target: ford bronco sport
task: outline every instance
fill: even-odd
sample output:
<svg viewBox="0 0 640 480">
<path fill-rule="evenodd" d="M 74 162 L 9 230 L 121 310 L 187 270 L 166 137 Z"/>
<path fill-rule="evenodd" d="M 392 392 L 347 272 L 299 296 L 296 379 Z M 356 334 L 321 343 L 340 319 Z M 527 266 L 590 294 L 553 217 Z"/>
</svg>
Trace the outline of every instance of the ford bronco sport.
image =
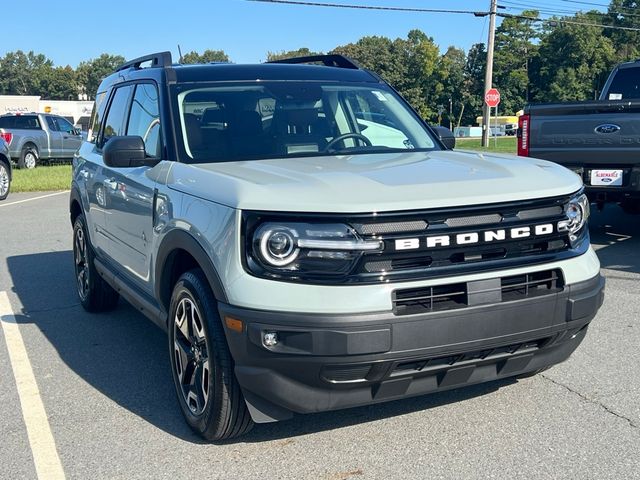
<svg viewBox="0 0 640 480">
<path fill-rule="evenodd" d="M 512 156 L 450 151 L 441 139 L 388 84 L 343 56 L 316 56 L 258 65 L 174 65 L 168 51 L 129 61 L 100 84 L 89 136 L 74 159 L 70 204 L 77 289 L 82 305 L 90 312 L 113 310 L 120 295 L 168 332 L 169 353 L 179 404 L 190 427 L 210 441 L 242 435 L 254 424 L 287 419 L 298 413 L 317 412 L 382 402 L 504 378 L 531 374 L 567 359 L 581 341 L 602 302 L 604 283 L 587 231 L 588 205 L 579 176 L 553 163 Z"/>
</svg>

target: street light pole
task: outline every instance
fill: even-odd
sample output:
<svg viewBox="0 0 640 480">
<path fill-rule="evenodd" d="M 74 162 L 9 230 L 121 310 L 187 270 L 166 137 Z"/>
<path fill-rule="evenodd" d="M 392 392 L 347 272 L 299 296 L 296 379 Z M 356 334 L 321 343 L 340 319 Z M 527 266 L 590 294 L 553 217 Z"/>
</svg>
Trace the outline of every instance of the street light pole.
<svg viewBox="0 0 640 480">
<path fill-rule="evenodd" d="M 497 0 L 491 0 L 489 30 L 487 48 L 487 63 L 486 68 L 484 93 L 493 87 L 493 66 L 495 43 L 495 24 L 497 8 Z M 482 146 L 487 147 L 489 143 L 490 125 L 490 108 L 484 101 L 484 94 L 483 96 L 483 117 Z"/>
</svg>

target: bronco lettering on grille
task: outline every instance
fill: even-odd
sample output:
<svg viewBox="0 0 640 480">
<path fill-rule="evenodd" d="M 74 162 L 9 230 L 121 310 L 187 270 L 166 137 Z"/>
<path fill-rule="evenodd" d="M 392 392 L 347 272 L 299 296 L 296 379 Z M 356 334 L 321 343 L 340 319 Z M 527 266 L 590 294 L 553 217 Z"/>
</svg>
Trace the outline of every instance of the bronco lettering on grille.
<svg viewBox="0 0 640 480">
<path fill-rule="evenodd" d="M 420 238 L 399 239 L 395 241 L 395 251 L 413 250 L 426 247 L 428 249 L 443 247 L 482 244 L 549 235 L 555 232 L 554 224 L 549 223 L 532 226 L 522 226 L 509 229 L 503 229 L 489 230 L 478 232 L 467 232 L 454 235 L 437 235 Z"/>
</svg>

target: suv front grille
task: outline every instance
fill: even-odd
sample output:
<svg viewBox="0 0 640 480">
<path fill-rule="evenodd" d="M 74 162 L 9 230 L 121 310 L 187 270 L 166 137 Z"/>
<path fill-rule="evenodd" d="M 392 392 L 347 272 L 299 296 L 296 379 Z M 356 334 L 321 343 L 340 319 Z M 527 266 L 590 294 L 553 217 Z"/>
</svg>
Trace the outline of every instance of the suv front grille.
<svg viewBox="0 0 640 480">
<path fill-rule="evenodd" d="M 347 282 L 371 283 L 451 276 L 465 272 L 536 264 L 575 255 L 566 232 L 557 232 L 557 223 L 565 218 L 563 205 L 569 200 L 562 198 L 528 201 L 491 206 L 459 208 L 403 215 L 377 215 L 375 224 L 360 220 L 352 224 L 365 240 L 381 240 L 385 246 L 383 252 L 370 252 L 363 254 L 350 273 Z M 450 240 L 448 244 L 427 245 L 427 238 L 440 237 Z M 510 232 L 519 228 L 529 228 L 532 234 L 515 238 Z M 553 227 L 553 232 L 539 235 L 534 234 L 535 228 L 542 226 Z M 477 240 L 462 244 L 453 241 L 460 235 Z M 494 241 L 486 236 L 506 232 L 507 237 Z M 411 248 L 398 248 L 398 242 L 406 242 Z"/>
<path fill-rule="evenodd" d="M 393 293 L 393 306 L 395 315 L 406 315 L 450 310 L 464 308 L 473 305 L 482 305 L 476 301 L 471 302 L 471 297 L 478 294 L 469 290 L 469 283 L 458 283 L 446 285 L 398 290 Z M 482 293 L 489 294 L 487 303 L 508 302 L 558 293 L 563 290 L 564 284 L 561 270 L 556 269 L 505 277 L 496 282 L 496 288 L 486 288 Z"/>
</svg>

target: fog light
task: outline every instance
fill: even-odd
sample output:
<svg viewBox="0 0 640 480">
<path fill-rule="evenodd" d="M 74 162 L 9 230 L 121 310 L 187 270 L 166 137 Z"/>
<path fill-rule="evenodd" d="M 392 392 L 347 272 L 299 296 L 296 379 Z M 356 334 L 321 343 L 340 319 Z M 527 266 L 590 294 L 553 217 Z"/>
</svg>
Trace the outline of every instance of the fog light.
<svg viewBox="0 0 640 480">
<path fill-rule="evenodd" d="M 263 344 L 268 347 L 271 347 L 277 345 L 278 341 L 278 336 L 276 332 L 265 332 L 267 333 L 263 333 Z"/>
</svg>

